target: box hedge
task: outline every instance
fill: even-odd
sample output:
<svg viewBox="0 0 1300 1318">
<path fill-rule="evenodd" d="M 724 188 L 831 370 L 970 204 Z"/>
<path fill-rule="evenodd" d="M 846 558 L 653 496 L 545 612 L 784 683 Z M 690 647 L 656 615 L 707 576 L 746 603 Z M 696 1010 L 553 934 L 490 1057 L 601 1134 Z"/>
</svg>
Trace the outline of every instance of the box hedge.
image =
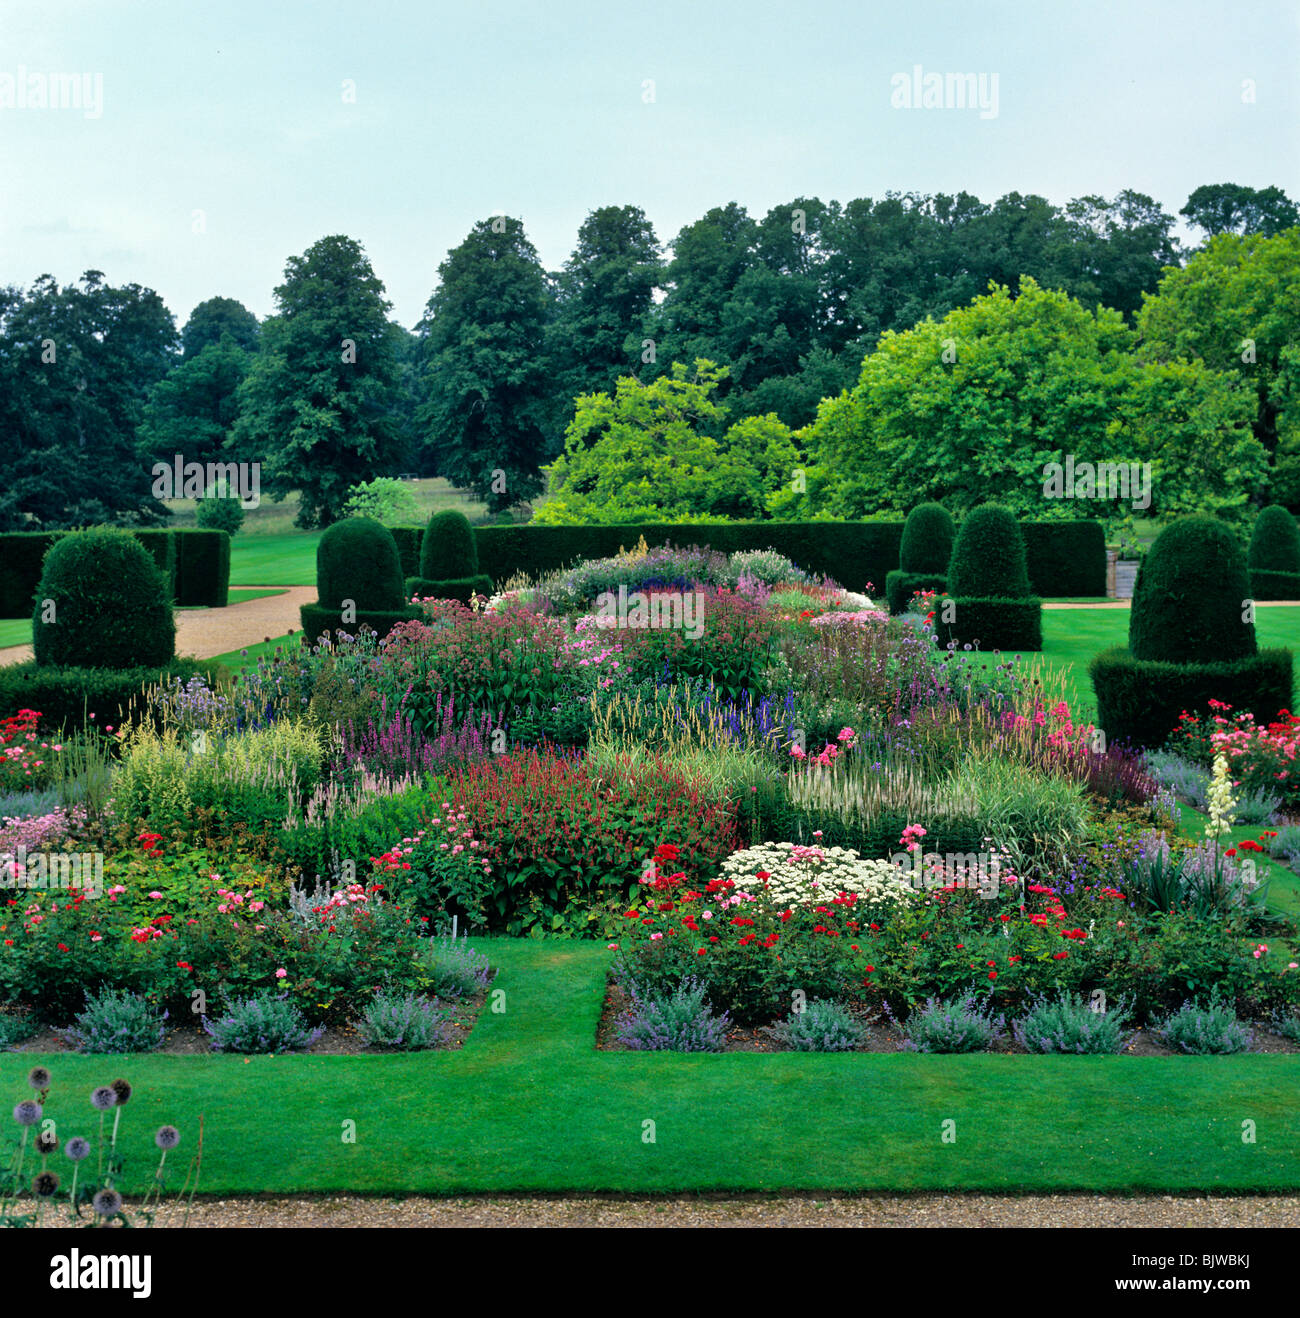
<svg viewBox="0 0 1300 1318">
<path fill-rule="evenodd" d="M 1236 710 L 1250 710 L 1260 723 L 1274 720 L 1282 709 L 1291 709 L 1293 696 L 1293 655 L 1285 648 L 1263 650 L 1242 659 L 1204 663 L 1177 663 L 1136 659 L 1127 647 L 1118 646 L 1096 655 L 1089 668 L 1098 707 L 1098 722 L 1109 739 L 1152 748 L 1162 746 L 1176 726 L 1181 711 L 1208 713 L 1210 700 L 1224 701 Z"/>
<path fill-rule="evenodd" d="M 964 596 L 936 601 L 934 627 L 940 645 L 945 647 L 954 642 L 960 647 L 968 646 L 984 651 L 1015 652 L 1038 651 L 1042 650 L 1041 599 L 1037 597 L 1018 599 Z M 943 622 L 946 604 L 952 604 L 952 620 Z"/>
<path fill-rule="evenodd" d="M 1100 521 L 1090 519 L 1047 521 L 1020 521 L 1020 528 L 1025 540 L 1030 589 L 1036 595 L 1048 597 L 1105 597 L 1107 593 L 1107 561 L 1104 529 Z"/>
<path fill-rule="evenodd" d="M 231 537 L 226 531 L 207 529 L 181 529 L 172 532 L 176 548 L 176 569 L 175 602 L 182 606 L 226 607 L 228 602 L 231 550 Z"/>
<path fill-rule="evenodd" d="M 167 577 L 176 604 L 220 607 L 226 604 L 230 571 L 230 541 L 226 533 L 204 530 L 138 529 L 132 530 Z M 32 613 L 45 552 L 67 531 L 0 533 L 0 618 L 28 617 Z"/>
<path fill-rule="evenodd" d="M 124 670 L 39 666 L 33 661 L 0 667 L 0 709 L 13 710 L 24 708 L 40 710 L 43 725 L 72 732 L 91 722 L 101 728 L 120 726 L 135 711 L 141 710 L 145 691 L 160 681 L 187 681 L 197 673 L 204 673 L 214 680 L 219 666 L 213 662 L 179 657 L 163 668 L 142 667 Z"/>
<path fill-rule="evenodd" d="M 945 587 L 947 577 L 943 574 L 930 574 L 900 570 L 891 571 L 887 576 L 885 593 L 890 613 L 896 615 L 904 612 L 908 602 L 916 591 L 932 590 L 941 594 Z"/>
</svg>

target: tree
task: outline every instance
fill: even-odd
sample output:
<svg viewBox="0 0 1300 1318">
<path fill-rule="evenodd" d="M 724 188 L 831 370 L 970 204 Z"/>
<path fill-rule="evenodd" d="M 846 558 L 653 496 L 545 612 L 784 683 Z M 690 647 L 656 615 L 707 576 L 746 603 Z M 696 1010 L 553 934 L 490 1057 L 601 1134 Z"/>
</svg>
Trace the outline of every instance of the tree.
<svg viewBox="0 0 1300 1318">
<path fill-rule="evenodd" d="M 326 236 L 286 263 L 284 283 L 275 290 L 277 312 L 263 325 L 262 346 L 238 392 L 241 413 L 230 441 L 242 458 L 266 463 L 263 485 L 277 502 L 296 489 L 301 496 L 296 524 L 305 528 L 329 525 L 340 516 L 350 487 L 368 478 L 389 472 L 401 453 L 402 437 L 394 412 L 403 331 L 386 317 L 391 305 L 360 244 L 344 235 Z"/>
<path fill-rule="evenodd" d="M 152 458 L 170 461 L 174 453 L 182 453 L 187 461 L 209 462 L 224 449 L 239 415 L 238 390 L 249 370 L 250 355 L 225 332 L 218 342 L 208 344 L 195 356 L 178 364 L 153 387 L 137 436 L 142 450 Z"/>
<path fill-rule="evenodd" d="M 884 334 L 877 350 L 865 359 L 857 387 L 824 407 L 804 438 L 810 451 L 809 496 L 780 498 L 784 516 L 807 510 L 851 517 L 882 511 L 901 512 L 927 499 L 958 510 L 996 502 L 1033 516 L 1109 516 L 1126 510 L 1114 500 L 1093 496 L 1080 464 L 1136 464 L 1152 464 L 1152 512 L 1204 506 L 1240 507 L 1262 469 L 1262 452 L 1247 429 L 1249 405 L 1232 379 L 1199 363 L 1140 364 L 1131 353 L 1134 337 L 1117 310 L 1088 310 L 1064 293 L 1045 290 L 1026 276 L 1016 298 L 1003 286 L 936 321 L 928 319 L 908 332 Z M 1050 464 L 1066 465 L 1080 469 L 1081 483 L 1059 491 L 1049 485 Z M 1127 498 L 1140 505 L 1143 492 L 1134 488 Z M 1223 487 L 1219 469 L 1233 482 Z"/>
<path fill-rule="evenodd" d="M 132 283 L 118 288 L 105 283 L 101 271 L 86 271 L 79 284 L 60 288 L 50 275 L 41 276 L 26 293 L 16 288 L 0 289 L 0 442 L 5 478 L 0 494 L 0 528 L 38 530 L 104 522 L 153 523 L 166 516 L 166 509 L 152 496 L 150 467 L 136 455 L 135 436 L 150 388 L 169 371 L 178 342 L 174 320 L 157 293 Z"/>
<path fill-rule="evenodd" d="M 577 395 L 613 388 L 620 376 L 656 373 L 642 371 L 643 341 L 651 332 L 655 290 L 663 276 L 663 262 L 654 228 L 641 208 L 632 205 L 603 207 L 588 214 L 579 231 L 575 248 L 556 281 L 557 313 L 551 326 L 549 355 L 557 379 L 564 413 L 560 425 L 567 424 Z"/>
<path fill-rule="evenodd" d="M 439 266 L 440 285 L 430 299 L 419 329 L 423 339 L 425 400 L 418 414 L 428 450 L 435 454 L 439 472 L 461 488 L 470 490 L 497 512 L 531 498 L 542 488 L 541 467 L 559 446 L 548 432 L 556 414 L 556 391 L 545 356 L 545 336 L 552 305 L 545 275 L 520 220 L 497 217 L 477 223 L 465 240 Z"/>
<path fill-rule="evenodd" d="M 218 344 L 223 336 L 228 334 L 236 345 L 248 352 L 257 351 L 261 328 L 256 316 L 234 298 L 214 297 L 198 304 L 192 312 L 182 331 L 183 359 L 188 362 L 207 347 Z"/>
<path fill-rule="evenodd" d="M 1295 404 L 1300 378 L 1300 228 L 1292 227 L 1273 236 L 1222 234 L 1213 238 L 1180 269 L 1167 271 L 1154 294 L 1146 299 L 1137 321 L 1143 359 L 1151 361 L 1200 360 L 1212 371 L 1226 371 L 1236 376 L 1255 399 L 1251 429 L 1266 453 L 1280 484 L 1293 483 L 1300 445 L 1300 421 Z"/>
<path fill-rule="evenodd" d="M 772 487 L 787 479 L 796 457 L 788 428 L 775 416 L 746 418 L 724 431 L 726 411 L 713 397 L 725 375 L 725 368 L 700 358 L 691 373 L 682 363 L 674 363 L 669 373 L 647 383 L 625 376 L 613 392 L 580 396 L 562 453 L 548 469 L 550 497 L 534 518 L 540 524 L 612 524 L 641 521 L 695 521 L 707 518 L 762 517 Z"/>
<path fill-rule="evenodd" d="M 1179 213 L 1191 224 L 1204 231 L 1209 239 L 1228 232 L 1242 236 L 1256 234 L 1271 237 L 1290 227 L 1300 224 L 1300 212 L 1283 191 L 1275 186 L 1259 189 L 1228 183 L 1203 185 L 1194 190 Z"/>
<path fill-rule="evenodd" d="M 1164 269 L 1178 263 L 1178 244 L 1172 233 L 1175 219 L 1148 196 L 1125 189 L 1112 202 L 1094 195 L 1072 201 L 1064 209 L 1072 224 L 1068 253 L 1062 262 L 1068 272 L 1063 287 L 1086 305 L 1102 305 L 1122 311 L 1131 324 L 1146 294 L 1154 292 Z"/>
</svg>

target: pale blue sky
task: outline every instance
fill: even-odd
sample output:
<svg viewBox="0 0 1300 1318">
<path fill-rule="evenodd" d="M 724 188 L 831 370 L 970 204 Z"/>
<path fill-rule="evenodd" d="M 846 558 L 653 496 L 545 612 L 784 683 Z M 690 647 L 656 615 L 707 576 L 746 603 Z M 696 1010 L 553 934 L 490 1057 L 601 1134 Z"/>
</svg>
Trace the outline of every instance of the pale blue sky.
<svg viewBox="0 0 1300 1318">
<path fill-rule="evenodd" d="M 1253 0 L 1238 6 L 1192 0 L 839 3 L 565 3 L 418 3 L 411 0 L 271 0 L 198 3 L 193 0 L 0 0 L 0 73 L 102 73 L 102 116 L 69 109 L 0 108 L 0 282 L 26 284 L 46 270 L 65 283 L 91 267 L 157 288 L 181 323 L 198 300 L 221 293 L 267 314 L 286 259 L 326 233 L 344 232 L 363 242 L 403 324 L 413 325 L 435 283 L 437 265 L 477 219 L 501 212 L 521 216 L 548 269 L 561 265 L 588 210 L 607 203 L 641 204 L 664 241 L 711 206 L 738 199 L 755 214 L 798 195 L 843 199 L 895 190 L 1041 193 L 1054 201 L 1133 187 L 1176 211 L 1198 183 L 1228 181 L 1300 192 L 1300 7 L 1292 0 Z M 998 74 L 998 113 L 891 109 L 891 75 L 924 71 Z M 356 104 L 344 103 L 344 79 L 356 82 Z M 194 233 L 194 211 L 204 212 L 207 232 Z M 1253 80 L 1255 103 L 1243 100 L 1244 80 Z"/>
</svg>

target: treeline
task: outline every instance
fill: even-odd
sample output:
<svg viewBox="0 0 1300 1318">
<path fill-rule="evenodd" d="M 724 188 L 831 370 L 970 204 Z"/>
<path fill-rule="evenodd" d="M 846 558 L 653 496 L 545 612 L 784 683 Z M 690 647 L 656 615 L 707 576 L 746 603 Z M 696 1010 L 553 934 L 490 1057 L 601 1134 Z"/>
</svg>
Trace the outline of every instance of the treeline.
<svg viewBox="0 0 1300 1318">
<path fill-rule="evenodd" d="M 807 503 L 743 486 L 752 466 L 780 485 L 784 463 L 808 461 L 831 507 L 860 514 L 883 502 L 894 471 L 864 450 L 877 419 L 843 404 L 833 445 L 817 438 L 826 399 L 862 399 L 862 367 L 896 335 L 970 305 L 995 285 L 1016 300 L 1023 280 L 1066 295 L 1095 316 L 1098 307 L 1117 314 L 1108 336 L 1138 333 L 1145 298 L 1189 258 L 1172 233 L 1177 219 L 1147 196 L 1125 190 L 1115 198 L 1085 197 L 1061 206 L 1015 192 L 988 204 L 966 193 L 832 202 L 800 197 L 756 219 L 735 203 L 711 210 L 664 245 L 640 207 L 611 205 L 589 214 L 562 269 L 547 273 L 518 218 L 483 218 L 439 266 L 439 282 L 415 331 L 400 327 L 362 246 L 346 236 L 326 237 L 289 262 L 265 322 L 228 297 L 204 301 L 181 330 L 156 293 L 133 284 L 111 288 L 96 270 L 66 288 L 44 275 L 27 289 L 0 288 L 0 529 L 47 529 L 93 522 L 155 523 L 166 511 L 151 493 L 150 463 L 182 452 L 187 461 L 257 461 L 272 498 L 300 490 L 302 525 L 324 525 L 337 518 L 349 487 L 376 475 L 408 470 L 445 476 L 500 511 L 534 498 L 576 433 L 588 449 L 609 436 L 574 399 L 615 394 L 620 379 L 648 387 L 704 360 L 710 397 L 703 438 L 717 441 L 746 418 L 766 418 L 766 428 L 742 432 L 755 457 L 740 464 L 723 506 L 809 516 Z M 1198 187 L 1179 213 L 1212 244 L 1218 234 L 1266 238 L 1292 230 L 1300 216 L 1282 191 L 1225 184 Z M 850 497 L 833 493 L 830 463 L 871 466 Z M 1272 462 L 1282 404 L 1271 395 L 1256 420 Z M 1187 354 L 1179 326 L 1164 325 L 1171 360 Z"/>
</svg>

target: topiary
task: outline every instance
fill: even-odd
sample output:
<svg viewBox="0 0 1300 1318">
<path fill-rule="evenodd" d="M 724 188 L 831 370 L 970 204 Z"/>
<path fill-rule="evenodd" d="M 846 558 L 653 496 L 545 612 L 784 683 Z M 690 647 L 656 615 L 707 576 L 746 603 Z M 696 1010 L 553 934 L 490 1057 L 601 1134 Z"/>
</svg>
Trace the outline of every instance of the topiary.
<svg viewBox="0 0 1300 1318">
<path fill-rule="evenodd" d="M 473 577 L 479 573 L 479 564 L 474 531 L 464 513 L 456 510 L 445 510 L 433 514 L 428 521 L 421 544 L 420 577 L 431 580 L 449 580 Z"/>
<path fill-rule="evenodd" d="M 38 667 L 75 667 L 97 669 L 159 668 L 172 662 L 175 654 L 175 623 L 169 583 L 147 550 L 126 530 L 101 527 L 64 535 L 51 546 L 45 558 L 33 613 L 33 648 Z"/>
<path fill-rule="evenodd" d="M 919 505 L 909 513 L 904 525 L 900 547 L 900 567 L 903 572 L 942 575 L 946 573 L 956 536 L 956 527 L 950 512 L 941 504 L 932 502 Z"/>
<path fill-rule="evenodd" d="M 886 597 L 891 613 L 902 614 L 914 593 L 927 590 L 942 591 L 946 586 L 946 571 L 951 555 L 956 531 L 952 515 L 940 504 L 931 502 L 920 505 L 910 512 L 904 525 L 900 547 L 900 568 L 888 574 L 886 580 Z"/>
<path fill-rule="evenodd" d="M 406 592 L 408 597 L 452 599 L 468 604 L 475 595 L 489 596 L 492 592 L 492 579 L 479 571 L 475 534 L 466 516 L 457 510 L 447 510 L 431 515 L 422 539 L 420 559 L 420 574 L 407 579 Z"/>
<path fill-rule="evenodd" d="M 399 553 L 391 532 L 376 520 L 356 516 L 334 523 L 323 534 L 317 549 L 317 587 L 320 605 L 327 608 L 339 608 L 350 600 L 358 610 L 400 610 L 405 603 Z"/>
<path fill-rule="evenodd" d="M 419 610 L 408 606 L 404 592 L 399 553 L 392 533 L 378 522 L 365 517 L 345 519 L 330 526 L 323 534 L 317 550 L 317 602 L 301 606 L 300 614 L 305 635 L 313 643 L 327 632 L 341 630 L 353 635 L 364 626 L 384 637 L 398 622 L 421 616 Z"/>
<path fill-rule="evenodd" d="M 964 519 L 955 541 L 947 570 L 947 590 L 950 595 L 988 598 L 1021 599 L 1031 597 L 1024 538 L 1013 514 L 1005 506 L 986 505 L 975 509 Z"/>
<path fill-rule="evenodd" d="M 1280 505 L 1271 505 L 1260 512 L 1253 530 L 1247 559 L 1252 599 L 1300 599 L 1300 530 L 1293 515 Z"/>
<path fill-rule="evenodd" d="M 1250 598 L 1246 559 L 1236 536 L 1225 524 L 1208 514 L 1179 518 L 1163 530 L 1143 560 L 1135 586 L 1130 615 L 1129 650 L 1137 660 L 1189 664 L 1243 659 L 1257 653 L 1254 623 L 1244 621 L 1245 601 Z"/>
</svg>

